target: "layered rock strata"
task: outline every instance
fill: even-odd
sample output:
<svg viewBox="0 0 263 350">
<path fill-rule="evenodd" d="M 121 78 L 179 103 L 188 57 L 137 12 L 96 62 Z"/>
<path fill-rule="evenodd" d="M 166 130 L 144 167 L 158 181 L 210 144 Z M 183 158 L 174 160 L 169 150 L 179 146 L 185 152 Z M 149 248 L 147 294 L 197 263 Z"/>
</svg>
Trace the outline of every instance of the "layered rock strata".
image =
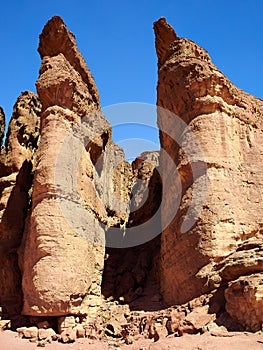
<svg viewBox="0 0 263 350">
<path fill-rule="evenodd" d="M 256 238 L 262 241 L 262 218 L 263 210 L 262 199 L 263 177 L 262 173 L 263 149 L 263 126 L 262 121 L 263 101 L 245 93 L 233 85 L 216 67 L 205 50 L 190 40 L 178 37 L 168 23 L 162 18 L 154 24 L 156 39 L 156 49 L 159 63 L 157 92 L 158 118 L 161 145 L 160 166 L 166 169 L 162 177 L 164 190 L 174 188 L 177 195 L 164 197 L 162 214 L 163 230 L 161 241 L 161 285 L 164 298 L 170 304 L 185 302 L 210 290 L 226 285 L 230 281 L 226 277 L 227 265 L 224 274 L 220 273 L 224 265 L 231 262 L 225 258 L 239 252 L 245 243 L 248 257 L 253 246 L 248 243 Z M 261 298 L 256 290 L 261 288 L 261 278 L 256 279 L 252 274 L 259 271 L 262 260 L 259 264 L 255 263 L 246 268 L 240 266 L 240 275 L 236 275 L 233 268 L 232 280 L 244 274 L 252 277 L 244 277 L 254 294 Z M 243 310 L 254 310 L 260 307 L 262 315 L 262 304 L 253 301 L 258 297 L 243 297 L 243 301 L 246 305 Z M 241 282 L 237 281 L 230 284 L 227 301 L 232 304 L 230 296 Z M 246 326 L 249 321 L 236 317 Z M 233 309 L 230 305 L 226 307 L 234 315 Z"/>
</svg>

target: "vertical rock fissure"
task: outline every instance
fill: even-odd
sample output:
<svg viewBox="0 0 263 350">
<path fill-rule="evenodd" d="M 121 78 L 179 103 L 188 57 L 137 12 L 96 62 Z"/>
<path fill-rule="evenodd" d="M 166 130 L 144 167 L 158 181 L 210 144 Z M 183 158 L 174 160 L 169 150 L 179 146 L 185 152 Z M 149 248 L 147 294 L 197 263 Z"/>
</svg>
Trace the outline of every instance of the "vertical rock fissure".
<svg viewBox="0 0 263 350">
<path fill-rule="evenodd" d="M 145 243 L 127 248 L 106 248 L 106 257 L 102 283 L 102 293 L 107 299 L 129 304 L 131 309 L 138 310 L 152 310 L 164 307 L 161 299 L 158 275 L 160 252 L 160 243 L 161 223 L 159 222 L 160 226 L 157 234 Z M 162 186 L 160 176 L 158 172 L 159 156 L 158 152 L 145 152 L 135 159 L 132 164 L 133 172 L 133 184 L 130 195 L 129 215 L 121 227 L 125 236 L 125 230 L 138 227 L 133 234 L 142 235 L 144 231 L 152 230 L 150 220 L 156 213 L 160 207 L 162 195 Z M 149 221 L 149 227 L 146 226 Z"/>
</svg>

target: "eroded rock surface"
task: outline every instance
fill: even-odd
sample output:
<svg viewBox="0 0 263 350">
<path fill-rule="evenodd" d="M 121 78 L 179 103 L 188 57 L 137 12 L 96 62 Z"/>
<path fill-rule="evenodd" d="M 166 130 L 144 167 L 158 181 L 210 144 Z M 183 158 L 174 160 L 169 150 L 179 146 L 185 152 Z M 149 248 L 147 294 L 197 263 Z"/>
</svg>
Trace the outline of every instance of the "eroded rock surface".
<svg viewBox="0 0 263 350">
<path fill-rule="evenodd" d="M 23 313 L 29 315 L 42 315 L 93 314 L 101 303 L 101 278 L 104 265 L 105 238 L 104 233 L 109 223 L 107 210 L 114 206 L 116 213 L 115 224 L 129 215 L 124 203 L 121 207 L 112 203 L 114 182 L 112 174 L 117 166 L 121 167 L 119 173 L 126 172 L 122 169 L 128 166 L 124 159 L 123 151 L 113 144 L 111 137 L 111 127 L 100 111 L 98 94 L 93 78 L 77 48 L 73 35 L 66 28 L 60 17 L 53 17 L 46 25 L 40 37 L 39 51 L 43 59 L 38 80 L 36 84 L 42 105 L 40 140 L 38 152 L 38 161 L 34 175 L 31 216 L 25 231 L 24 250 L 21 250 L 22 261 L 24 304 Z M 125 198 L 125 190 L 121 193 Z"/>
<path fill-rule="evenodd" d="M 17 250 L 20 245 L 23 233 L 26 218 L 30 205 L 30 201 L 32 181 L 32 172 L 35 162 L 35 154 L 38 144 L 40 117 L 41 104 L 37 96 L 33 92 L 26 91 L 17 99 L 9 125 L 4 147 L 1 148 L 0 169 L 0 217 L 1 221 L 0 226 L 0 263 L 1 267 L 0 274 L 0 306 L 2 306 L 4 314 L 20 314 L 22 303 L 21 282 L 21 274 L 18 265 L 18 261 Z M 3 139 L 4 127 L 4 119 L 1 119 L 1 131 Z"/>
<path fill-rule="evenodd" d="M 263 273 L 257 273 L 255 274 L 251 274 L 247 276 L 243 276 L 231 282 L 225 292 L 226 302 L 226 309 L 229 314 L 246 329 L 253 332 L 260 331 L 262 330 L 263 319 L 263 315 L 262 311 L 263 307 Z"/>
<path fill-rule="evenodd" d="M 17 100 L 4 145 L 5 116 L 0 107 L 0 249 L 0 316 L 24 314 L 30 316 L 23 320 L 32 328 L 20 327 L 21 335 L 39 341 L 39 346 L 58 339 L 65 343 L 86 337 L 92 341 L 114 339 L 114 346 L 146 338 L 156 342 L 172 334 L 177 335 L 243 330 L 258 331 L 262 328 L 263 303 L 262 280 L 263 262 L 262 249 L 263 127 L 262 123 L 263 101 L 245 93 L 233 85 L 213 64 L 207 52 L 192 41 L 178 37 L 171 26 L 162 18 L 154 24 L 158 62 L 158 123 L 160 130 L 161 152 L 143 152 L 131 165 L 126 161 L 123 150 L 113 142 L 111 126 L 101 112 L 98 91 L 91 73 L 77 47 L 74 35 L 69 32 L 61 18 L 56 16 L 47 23 L 40 37 L 39 51 L 42 61 L 39 77 L 36 84 L 38 95 L 25 91 Z M 2 329 L 10 327 L 10 320 L 2 320 Z"/>
<path fill-rule="evenodd" d="M 169 304 L 182 303 L 206 292 L 224 285 L 230 280 L 246 274 L 250 274 L 261 271 L 262 259 L 260 251 L 255 252 L 255 245 L 249 243 L 256 239 L 262 241 L 262 216 L 263 212 L 262 199 L 263 177 L 262 173 L 263 151 L 263 126 L 262 121 L 263 101 L 245 93 L 233 85 L 216 67 L 205 50 L 190 40 L 177 37 L 163 17 L 162 18 L 154 24 L 156 36 L 156 47 L 159 63 L 157 97 L 157 105 L 163 108 L 158 111 L 158 121 L 162 151 L 160 157 L 160 164 L 165 170 L 162 175 L 164 194 L 168 190 L 176 195 L 164 196 L 163 201 L 162 220 L 165 225 L 161 240 L 161 285 L 164 298 Z M 250 311 L 263 313 L 262 305 L 256 301 L 255 295 L 261 298 L 254 287 L 251 298 L 244 296 Z M 227 295 L 233 294 L 238 282 L 232 282 Z M 247 241 L 245 250 L 242 255 L 239 251 L 243 241 Z M 237 312 L 230 311 L 244 325 L 248 322 L 237 316 Z M 186 124 L 178 123 L 177 115 Z M 227 310 L 232 310 L 231 301 Z M 239 301 L 234 306 L 239 310 Z M 262 321 L 256 315 L 257 323 Z M 199 145 L 199 152 L 194 139 Z M 174 162 L 167 161 L 170 157 Z M 173 209 L 178 205 L 178 210 Z"/>
</svg>

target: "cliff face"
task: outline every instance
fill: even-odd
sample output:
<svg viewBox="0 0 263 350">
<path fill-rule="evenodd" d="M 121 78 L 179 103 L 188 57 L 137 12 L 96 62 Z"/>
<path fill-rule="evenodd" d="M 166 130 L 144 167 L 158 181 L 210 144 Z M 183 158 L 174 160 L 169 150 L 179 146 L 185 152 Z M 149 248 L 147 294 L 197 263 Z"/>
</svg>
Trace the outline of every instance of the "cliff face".
<svg viewBox="0 0 263 350">
<path fill-rule="evenodd" d="M 124 151 L 112 141 L 111 126 L 101 112 L 98 92 L 93 77 L 79 51 L 73 34 L 68 30 L 60 17 L 53 17 L 45 26 L 40 36 L 39 51 L 42 61 L 39 78 L 36 83 L 37 95 L 27 91 L 17 99 L 3 146 L 5 122 L 4 112 L 0 107 L 0 265 L 0 306 L 5 315 L 58 316 L 58 325 L 61 330 L 82 320 L 92 319 L 95 323 L 87 325 L 87 332 L 92 338 L 94 329 L 105 335 L 109 319 L 115 319 L 108 330 L 113 334 L 124 325 L 120 337 L 125 337 L 133 319 L 140 332 L 156 338 L 158 330 L 165 336 L 169 333 L 197 332 L 209 322 L 226 312 L 247 330 L 258 331 L 263 323 L 263 293 L 262 218 L 263 102 L 235 87 L 213 64 L 207 52 L 192 41 L 179 38 L 163 17 L 154 24 L 158 62 L 158 76 L 157 99 L 161 147 L 160 152 L 144 152 L 131 164 L 125 161 Z M 117 305 L 117 300 L 128 304 L 132 310 L 159 310 L 173 304 L 187 304 L 178 306 L 176 312 L 167 311 L 153 316 L 158 322 L 150 327 L 148 316 L 128 315 L 126 306 Z M 106 314 L 104 321 L 99 320 L 102 312 Z"/>
<path fill-rule="evenodd" d="M 207 52 L 189 39 L 178 38 L 163 17 L 154 26 L 156 37 L 156 49 L 159 62 L 157 96 L 157 105 L 165 109 L 159 109 L 158 122 L 160 130 L 161 149 L 160 164 L 165 170 L 162 178 L 164 186 L 178 189 L 179 195 L 163 197 L 162 221 L 165 227 L 162 234 L 161 249 L 161 284 L 164 298 L 170 304 L 185 302 L 203 293 L 228 284 L 230 280 L 246 275 L 243 279 L 250 285 L 250 279 L 254 287 L 242 289 L 244 304 L 250 303 L 245 309 L 258 308 L 257 303 L 253 303 L 252 299 L 256 300 L 262 289 L 261 277 L 257 279 L 253 274 L 262 270 L 252 257 L 253 264 L 248 257 L 235 262 L 230 268 L 229 258 L 242 251 L 248 255 L 262 242 L 262 215 L 263 211 L 262 198 L 263 125 L 262 121 L 263 101 L 245 93 L 233 85 L 213 64 Z M 230 282 L 230 289 L 227 293 L 227 309 L 234 318 L 239 313 L 238 300 L 233 296 L 241 290 L 235 287 L 238 282 Z M 224 275 L 225 268 L 235 270 L 231 277 Z M 186 123 L 179 125 L 177 116 Z M 262 320 L 257 318 L 257 328 Z M 178 211 L 173 211 L 178 203 Z"/>
</svg>

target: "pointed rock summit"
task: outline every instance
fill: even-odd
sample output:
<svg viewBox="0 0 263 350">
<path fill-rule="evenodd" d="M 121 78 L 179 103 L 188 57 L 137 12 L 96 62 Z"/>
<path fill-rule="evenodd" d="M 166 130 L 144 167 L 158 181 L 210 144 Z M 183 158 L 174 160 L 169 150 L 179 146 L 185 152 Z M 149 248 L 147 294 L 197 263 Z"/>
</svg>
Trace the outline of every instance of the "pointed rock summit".
<svg viewBox="0 0 263 350">
<path fill-rule="evenodd" d="M 178 39 L 179 39 L 171 25 L 169 25 L 164 17 L 161 17 L 158 21 L 154 22 L 155 41 L 156 51 L 158 59 L 158 65 L 160 66 L 164 63 L 168 48 L 169 48 L 170 44 L 171 44 Z"/>
<path fill-rule="evenodd" d="M 40 55 L 42 59 L 46 56 L 51 57 L 57 56 L 59 54 L 63 54 L 63 55 L 71 66 L 79 73 L 83 81 L 88 87 L 90 93 L 94 102 L 98 107 L 100 102 L 99 99 L 99 94 L 92 75 L 83 57 L 79 51 L 76 43 L 75 36 L 67 28 L 61 17 L 57 16 L 54 16 L 47 22 L 40 36 L 39 48 L 38 49 Z"/>
</svg>

